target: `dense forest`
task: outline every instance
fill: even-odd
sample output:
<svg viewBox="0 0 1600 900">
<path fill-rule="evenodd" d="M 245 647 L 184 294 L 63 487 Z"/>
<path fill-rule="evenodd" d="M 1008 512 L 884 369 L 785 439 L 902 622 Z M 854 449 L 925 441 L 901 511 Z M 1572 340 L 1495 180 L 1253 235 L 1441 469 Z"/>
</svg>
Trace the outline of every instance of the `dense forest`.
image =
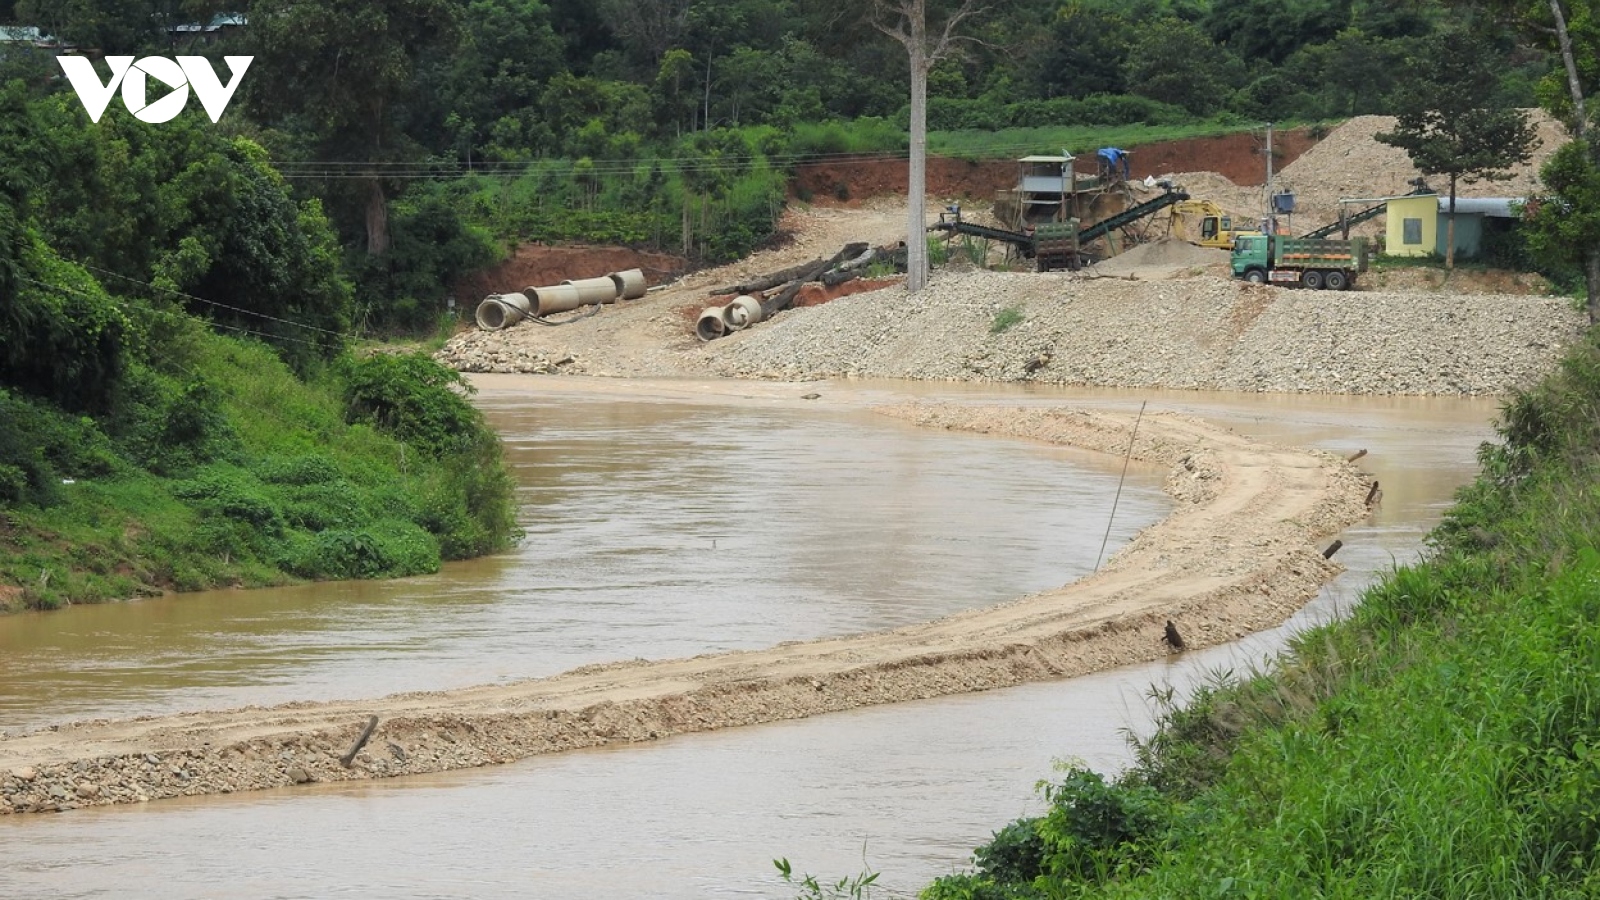
<svg viewBox="0 0 1600 900">
<path fill-rule="evenodd" d="M 770 238 L 783 203 L 785 170 L 798 160 L 851 152 L 905 153 L 909 74 L 904 48 L 872 26 L 873 0 L 234 0 L 12 0 L 0 3 L 0 21 L 33 26 L 69 45 L 108 54 L 203 54 L 215 60 L 232 53 L 255 58 L 220 129 L 258 144 L 299 200 L 319 199 L 335 230 L 359 326 L 424 330 L 437 322 L 453 278 L 495 260 L 508 241 L 586 240 L 670 250 L 700 261 L 726 261 Z M 1200 129 L 1330 119 L 1389 111 L 1407 59 L 1428 53 L 1430 38 L 1474 24 L 1459 6 L 1435 0 L 1133 0 L 992 0 L 962 24 L 960 51 L 935 67 L 929 79 L 929 128 L 936 132 L 1046 126 L 1193 125 Z M 1508 30 L 1485 27 L 1501 83 L 1493 105 L 1535 106 L 1535 83 L 1551 69 L 1549 55 L 1514 44 Z M 0 64 L 0 80 L 22 78 L 38 94 L 62 88 L 50 52 L 17 47 Z M 930 0 L 928 16 L 936 24 L 958 2 Z M 179 28 L 227 21 L 213 31 Z"/>
</svg>

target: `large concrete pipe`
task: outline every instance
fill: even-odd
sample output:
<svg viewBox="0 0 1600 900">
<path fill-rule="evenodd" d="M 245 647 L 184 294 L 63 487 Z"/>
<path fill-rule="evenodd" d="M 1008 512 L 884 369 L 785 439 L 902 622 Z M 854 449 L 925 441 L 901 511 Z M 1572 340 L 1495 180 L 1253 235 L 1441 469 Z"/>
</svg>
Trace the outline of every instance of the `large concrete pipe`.
<svg viewBox="0 0 1600 900">
<path fill-rule="evenodd" d="M 578 289 L 568 284 L 551 286 L 526 288 L 527 292 L 532 294 L 537 303 L 534 315 L 542 317 L 553 313 L 571 311 L 585 304 Z"/>
<path fill-rule="evenodd" d="M 602 277 L 564 281 L 563 284 L 574 287 L 579 293 L 584 304 L 609 303 L 616 300 L 620 291 L 618 283 L 608 276 Z"/>
<path fill-rule="evenodd" d="M 616 283 L 620 298 L 626 300 L 639 299 L 647 293 L 647 283 L 643 271 L 637 268 L 624 271 L 611 273 L 607 276 Z"/>
<path fill-rule="evenodd" d="M 727 329 L 724 319 L 724 307 L 709 307 L 700 314 L 696 324 L 696 335 L 703 341 L 710 341 L 722 336 L 726 333 Z"/>
<path fill-rule="evenodd" d="M 479 304 L 475 314 L 476 321 L 480 328 L 487 330 L 499 330 L 515 324 L 529 314 L 531 306 L 528 296 L 522 293 L 509 293 L 489 296 Z"/>
<path fill-rule="evenodd" d="M 763 310 L 759 300 L 750 296 L 739 296 L 724 307 L 722 315 L 724 323 L 728 331 L 737 331 L 760 322 L 763 317 Z"/>
</svg>

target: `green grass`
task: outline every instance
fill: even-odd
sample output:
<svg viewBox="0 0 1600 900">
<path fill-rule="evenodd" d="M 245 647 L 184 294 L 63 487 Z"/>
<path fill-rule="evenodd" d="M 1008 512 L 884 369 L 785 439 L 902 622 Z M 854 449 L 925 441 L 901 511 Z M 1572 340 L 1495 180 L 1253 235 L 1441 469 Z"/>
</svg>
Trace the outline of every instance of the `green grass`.
<svg viewBox="0 0 1600 900">
<path fill-rule="evenodd" d="M 1003 308 L 995 313 L 989 330 L 991 334 L 1000 334 L 1024 320 L 1024 313 L 1020 306 L 1014 305 Z"/>
</svg>

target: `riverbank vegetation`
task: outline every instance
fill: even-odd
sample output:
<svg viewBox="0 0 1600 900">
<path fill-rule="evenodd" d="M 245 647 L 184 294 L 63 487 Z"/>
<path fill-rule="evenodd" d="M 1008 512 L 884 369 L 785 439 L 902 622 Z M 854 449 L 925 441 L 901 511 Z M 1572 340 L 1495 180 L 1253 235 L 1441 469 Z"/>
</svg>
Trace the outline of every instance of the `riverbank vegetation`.
<svg viewBox="0 0 1600 900">
<path fill-rule="evenodd" d="M 189 119 L 149 126 L 115 109 L 94 126 L 63 96 L 13 81 L 0 92 L 0 306 L 0 607 L 44 608 L 177 589 L 413 574 L 437 569 L 441 560 L 479 555 L 507 547 L 515 535 L 510 484 L 495 436 L 469 402 L 459 375 L 422 356 L 352 355 L 345 348 L 355 306 L 351 284 L 340 272 L 336 239 L 317 199 L 296 200 L 257 143 Z"/>
<path fill-rule="evenodd" d="M 1183 706 L 1167 703 L 1155 734 L 1137 744 L 1136 763 L 1114 780 L 1077 767 L 1043 787 L 1047 812 L 1009 824 L 975 852 L 973 872 L 941 878 L 922 894 L 929 900 L 1092 897 L 1594 897 L 1600 889 L 1600 695 L 1594 673 L 1600 665 L 1600 494 L 1593 489 L 1600 477 L 1600 341 L 1593 335 L 1570 352 L 1558 373 L 1505 407 L 1499 442 L 1482 448 L 1482 472 L 1431 536 L 1425 561 L 1399 569 L 1369 589 L 1348 619 L 1302 633 L 1270 671 L 1218 678 Z"/>
</svg>

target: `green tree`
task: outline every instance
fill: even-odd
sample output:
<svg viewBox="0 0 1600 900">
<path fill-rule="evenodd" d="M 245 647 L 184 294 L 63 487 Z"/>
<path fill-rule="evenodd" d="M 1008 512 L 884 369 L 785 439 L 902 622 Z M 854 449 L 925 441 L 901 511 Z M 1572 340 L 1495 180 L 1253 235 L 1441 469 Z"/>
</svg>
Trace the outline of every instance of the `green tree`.
<svg viewBox="0 0 1600 900">
<path fill-rule="evenodd" d="M 1297 107 L 1269 107 L 1257 114 L 1272 118 L 1304 117 L 1322 119 L 1388 113 L 1390 95 L 1405 82 L 1404 68 L 1407 51 L 1406 41 L 1378 38 L 1356 27 L 1341 32 L 1333 40 L 1301 48 L 1269 76 L 1300 88 L 1307 99 Z"/>
<path fill-rule="evenodd" d="M 1243 67 L 1234 55 L 1216 47 L 1205 33 L 1194 23 L 1175 18 L 1166 18 L 1155 21 L 1136 31 L 1123 69 L 1127 87 L 1131 93 L 1179 106 L 1196 115 L 1208 115 L 1219 109 L 1235 84 L 1243 82 Z"/>
<path fill-rule="evenodd" d="M 1446 175 L 1449 183 L 1449 215 L 1446 239 L 1446 267 L 1453 267 L 1457 181 L 1498 180 L 1509 177 L 1509 167 L 1528 161 L 1538 139 L 1525 111 L 1487 105 L 1499 82 L 1484 39 L 1471 32 L 1453 32 L 1435 36 L 1424 45 L 1424 52 L 1408 61 L 1404 89 L 1395 98 L 1400 105 L 1395 131 L 1378 134 L 1376 140 L 1405 150 L 1416 167 L 1426 175 Z"/>
<path fill-rule="evenodd" d="M 1600 17 L 1593 3 L 1564 3 L 1559 0 L 1485 0 L 1493 13 L 1531 42 L 1556 53 L 1562 64 L 1539 84 L 1540 105 L 1562 121 L 1573 138 L 1572 144 L 1559 150 L 1546 165 L 1544 180 L 1551 193 L 1535 206 L 1533 246 L 1567 259 L 1581 261 L 1586 285 L 1586 307 L 1591 325 L 1600 323 L 1600 141 L 1596 141 L 1588 101 L 1600 80 Z"/>
<path fill-rule="evenodd" d="M 427 82 L 436 85 L 437 108 L 428 110 L 425 126 L 444 122 L 452 150 L 470 164 L 487 153 L 496 157 L 527 155 L 554 136 L 537 110 L 537 102 L 550 78 L 565 70 L 563 40 L 552 27 L 550 6 L 540 0 L 472 0 L 463 6 L 460 44 L 442 60 Z"/>
<path fill-rule="evenodd" d="M 1350 22 L 1349 0 L 1230 0 L 1230 2 L 1213 4 L 1200 23 L 1210 39 L 1248 62 L 1264 61 L 1273 65 L 1280 64 L 1301 47 L 1328 42 Z M 1204 57 L 1186 61 L 1197 68 L 1206 65 Z"/>
<path fill-rule="evenodd" d="M 78 47 L 95 49 L 104 54 L 133 54 L 147 50 L 166 51 L 169 42 L 168 27 L 196 20 L 203 14 L 208 21 L 213 13 L 212 4 L 190 0 L 49 0 L 20 0 L 16 6 L 16 17 Z"/>
<path fill-rule="evenodd" d="M 423 58 L 455 50 L 461 6 L 458 0 L 389 0 L 381 5 L 360 0 L 254 0 L 247 37 L 255 55 L 282 63 L 253 69 L 243 88 L 252 111 L 262 120 L 305 135 L 316 160 L 358 177 L 365 186 L 366 253 L 381 256 L 390 245 L 384 171 L 387 166 L 419 157 L 421 148 L 407 131 L 407 106 L 419 102 L 417 79 Z"/>
<path fill-rule="evenodd" d="M 1039 46 L 1032 61 L 1032 81 L 1039 96 L 1046 98 L 1062 96 L 1080 98 L 1095 94 L 1116 94 L 1124 91 L 1123 64 L 1128 54 L 1133 24 L 1117 10 L 1078 4 L 1062 5 L 1049 27 L 1048 40 Z"/>
</svg>

